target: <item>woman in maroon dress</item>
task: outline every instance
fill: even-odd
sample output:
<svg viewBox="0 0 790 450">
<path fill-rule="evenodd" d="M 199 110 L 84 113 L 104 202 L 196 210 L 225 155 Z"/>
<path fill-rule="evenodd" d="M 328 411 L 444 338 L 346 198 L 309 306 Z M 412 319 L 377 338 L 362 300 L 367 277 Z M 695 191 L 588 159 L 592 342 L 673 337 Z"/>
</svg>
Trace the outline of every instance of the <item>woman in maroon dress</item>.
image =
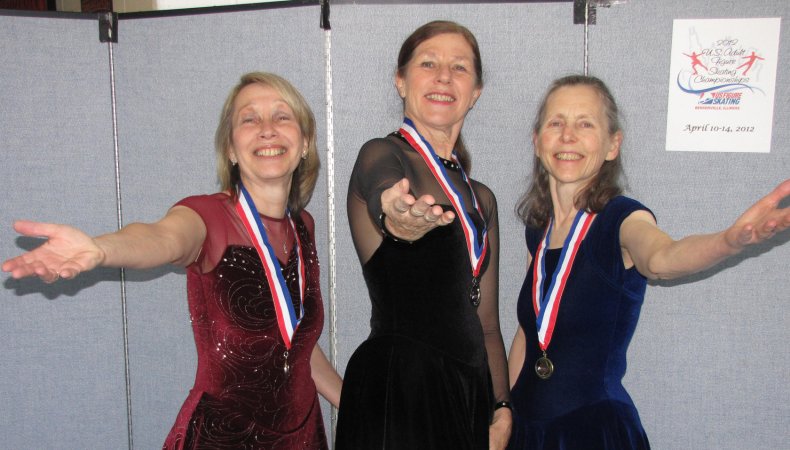
<svg viewBox="0 0 790 450">
<path fill-rule="evenodd" d="M 13 226 L 20 234 L 49 238 L 43 246 L 5 262 L 1 268 L 16 277 L 37 276 L 48 283 L 71 278 L 99 266 L 149 268 L 169 263 L 186 267 L 189 306 L 198 356 L 196 381 L 165 443 L 164 449 L 198 448 L 327 449 L 327 442 L 316 391 L 337 406 L 342 382 L 316 343 L 324 322 L 312 216 L 303 209 L 312 195 L 319 167 L 314 116 L 302 96 L 288 81 L 269 73 L 251 73 L 243 76 L 225 102 L 215 140 L 222 193 L 183 198 L 157 223 L 128 225 L 119 231 L 93 238 L 70 226 L 20 221 Z"/>
</svg>

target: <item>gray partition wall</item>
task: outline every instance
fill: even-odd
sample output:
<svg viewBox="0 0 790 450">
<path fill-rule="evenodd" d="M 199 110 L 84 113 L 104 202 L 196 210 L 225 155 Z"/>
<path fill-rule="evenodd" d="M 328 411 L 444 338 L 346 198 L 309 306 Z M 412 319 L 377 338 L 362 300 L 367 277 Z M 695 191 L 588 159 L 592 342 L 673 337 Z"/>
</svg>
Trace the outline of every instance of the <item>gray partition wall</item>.
<svg viewBox="0 0 790 450">
<path fill-rule="evenodd" d="M 19 238 L 10 227 L 15 218 L 71 223 L 95 235 L 117 228 L 119 205 L 125 223 L 157 220 L 178 198 L 216 190 L 212 136 L 225 94 L 243 72 L 265 69 L 286 76 L 304 93 L 316 113 L 323 169 L 334 168 L 332 199 L 328 195 L 325 169 L 309 209 L 316 219 L 327 322 L 321 344 L 328 353 L 331 340 L 338 344 L 335 362 L 341 373 L 353 351 L 367 336 L 370 306 L 344 215 L 347 182 L 358 148 L 368 139 L 387 134 L 399 125 L 402 109 L 392 84 L 398 47 L 411 30 L 430 19 L 448 18 L 467 25 L 480 39 L 486 86 L 463 131 L 473 159 L 473 176 L 491 187 L 498 197 L 502 242 L 500 314 L 506 347 L 514 334 L 516 301 L 526 267 L 523 230 L 512 210 L 526 185 L 532 154 L 529 126 L 544 88 L 556 77 L 584 70 L 585 26 L 573 24 L 573 2 L 389 4 L 333 1 L 329 37 L 319 26 L 320 7 L 316 5 L 176 15 L 120 15 L 117 44 L 99 43 L 97 21 L 81 15 L 59 17 L 0 15 L 0 94 L 2 162 L 0 172 L 8 196 L 0 210 L 0 261 L 33 246 L 35 240 Z M 53 285 L 0 275 L 0 334 L 5 342 L 0 351 L 0 433 L 4 448 L 124 448 L 159 449 L 193 381 L 196 360 L 188 314 L 183 269 L 164 268 L 151 271 L 125 271 L 104 269 Z M 790 360 L 787 304 L 790 288 L 786 267 L 790 254 L 787 233 L 774 244 L 760 246 L 728 263 L 683 281 L 650 285 L 630 354 L 626 382 L 655 449 L 787 448 L 790 420 Z M 784 71 L 777 73 L 773 144 L 769 154 L 666 152 L 664 146 L 672 21 L 677 18 L 783 17 L 778 60 L 790 60 L 786 0 L 724 1 L 700 0 L 633 1 L 597 9 L 597 24 L 589 26 L 589 70 L 610 83 L 625 118 L 624 158 L 630 194 L 654 209 L 660 225 L 674 237 L 726 227 L 749 204 L 790 174 L 790 107 L 786 105 L 790 83 Z M 326 38 L 330 37 L 332 114 L 327 125 Z M 330 237 L 328 204 L 334 199 L 336 232 Z M 336 330 L 330 334 L 330 299 L 337 312 Z M 330 298 L 329 267 L 336 268 L 335 295 Z M 125 367 L 124 322 L 128 327 L 128 378 Z M 112 116 L 111 74 L 114 78 L 116 122 Z M 336 243 L 336 259 L 329 258 L 330 242 Z M 119 171 L 120 199 L 116 192 L 116 161 Z M 331 411 L 322 400 L 327 427 Z"/>
<path fill-rule="evenodd" d="M 71 223 L 93 234 L 112 229 L 117 225 L 112 124 L 107 69 L 107 46 L 98 45 L 96 21 L 0 16 L 0 108 L 2 112 L 0 165 L 5 196 L 0 212 L 2 260 L 36 244 L 30 239 L 18 239 L 11 227 L 13 218 Z M 0 432 L 3 448 L 123 448 L 127 443 L 122 314 L 119 300 L 120 290 L 118 270 L 98 270 L 76 280 L 54 285 L 9 279 L 4 273 L 0 293 L 0 333 L 5 343 L 0 351 Z"/>
</svg>

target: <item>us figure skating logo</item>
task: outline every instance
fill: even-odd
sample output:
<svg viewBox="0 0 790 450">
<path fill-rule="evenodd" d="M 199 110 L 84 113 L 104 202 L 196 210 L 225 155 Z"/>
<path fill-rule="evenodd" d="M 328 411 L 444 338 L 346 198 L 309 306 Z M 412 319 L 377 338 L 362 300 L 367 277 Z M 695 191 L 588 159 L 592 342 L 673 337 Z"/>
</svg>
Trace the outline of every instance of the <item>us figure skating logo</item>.
<svg viewBox="0 0 790 450">
<path fill-rule="evenodd" d="M 764 95 L 764 91 L 755 85 L 754 79 L 762 67 L 761 61 L 766 61 L 755 49 L 747 49 L 739 46 L 738 39 L 725 38 L 715 41 L 708 47 L 682 53 L 687 59 L 688 64 L 678 72 L 676 83 L 681 91 L 698 97 L 695 109 L 738 110 L 743 101 L 747 101 L 749 95 L 758 93 Z"/>
</svg>

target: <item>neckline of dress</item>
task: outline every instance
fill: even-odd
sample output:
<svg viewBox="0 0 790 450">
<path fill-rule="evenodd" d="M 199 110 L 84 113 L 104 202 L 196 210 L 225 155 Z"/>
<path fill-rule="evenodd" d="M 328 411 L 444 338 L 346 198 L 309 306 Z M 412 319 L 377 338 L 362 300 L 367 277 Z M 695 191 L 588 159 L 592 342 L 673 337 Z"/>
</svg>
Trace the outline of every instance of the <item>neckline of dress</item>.
<svg viewBox="0 0 790 450">
<path fill-rule="evenodd" d="M 446 159 L 436 155 L 437 158 L 442 164 L 446 169 L 458 172 L 461 170 L 461 165 L 451 160 Z M 402 141 L 407 144 L 408 148 L 412 151 L 416 152 L 405 138 L 399 131 L 396 131 L 391 134 L 397 137 Z"/>
</svg>

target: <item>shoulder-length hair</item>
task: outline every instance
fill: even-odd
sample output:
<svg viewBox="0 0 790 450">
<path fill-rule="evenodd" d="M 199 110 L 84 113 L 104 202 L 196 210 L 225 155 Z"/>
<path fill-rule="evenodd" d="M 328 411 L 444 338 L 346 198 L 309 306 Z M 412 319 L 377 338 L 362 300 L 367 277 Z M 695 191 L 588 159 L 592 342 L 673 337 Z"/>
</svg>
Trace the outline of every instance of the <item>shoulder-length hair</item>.
<svg viewBox="0 0 790 450">
<path fill-rule="evenodd" d="M 542 228 L 547 225 L 553 214 L 553 205 L 549 188 L 549 175 L 538 158 L 533 156 L 533 165 L 531 181 L 528 189 L 516 206 L 516 213 L 527 226 Z M 621 159 L 619 153 L 613 160 L 605 161 L 598 174 L 575 196 L 575 207 L 591 212 L 599 212 L 613 198 L 622 193 L 620 178 L 623 172 Z M 593 76 L 571 75 L 555 80 L 550 86 L 543 98 L 533 123 L 533 134 L 538 135 L 544 122 L 548 100 L 553 93 L 562 87 L 575 86 L 588 86 L 595 90 L 601 98 L 607 122 L 609 135 L 612 136 L 621 131 L 621 127 L 618 107 L 610 91 L 603 81 Z"/>
<path fill-rule="evenodd" d="M 234 103 L 241 90 L 250 84 L 259 84 L 270 87 L 279 93 L 294 113 L 303 135 L 307 140 L 306 159 L 302 160 L 293 175 L 288 201 L 288 206 L 293 214 L 297 214 L 310 202 L 317 179 L 320 163 L 317 150 L 316 125 L 314 114 L 305 99 L 295 87 L 285 79 L 275 74 L 263 72 L 251 72 L 242 76 L 239 82 L 230 92 L 223 106 L 215 136 L 215 148 L 217 163 L 217 172 L 222 190 L 229 191 L 235 202 L 237 194 L 236 187 L 240 179 L 239 167 L 230 163 L 229 154 L 232 144 Z"/>
</svg>

